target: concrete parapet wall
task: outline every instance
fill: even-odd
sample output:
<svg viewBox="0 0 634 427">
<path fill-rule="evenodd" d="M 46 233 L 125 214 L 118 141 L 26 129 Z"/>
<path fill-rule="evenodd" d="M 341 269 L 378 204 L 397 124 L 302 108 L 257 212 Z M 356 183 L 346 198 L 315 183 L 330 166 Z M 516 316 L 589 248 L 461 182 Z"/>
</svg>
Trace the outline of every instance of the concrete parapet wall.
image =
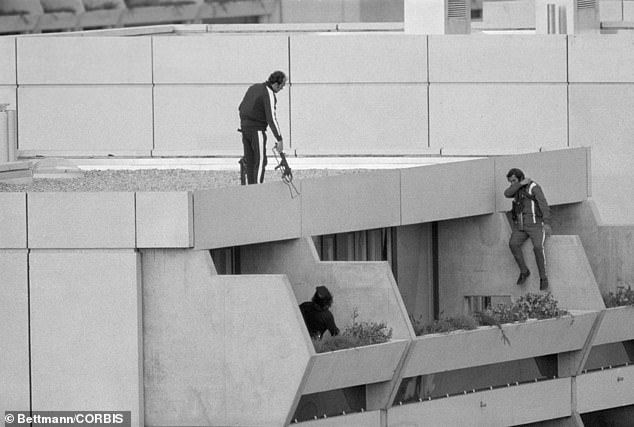
<svg viewBox="0 0 634 427">
<path fill-rule="evenodd" d="M 392 407 L 388 411 L 388 426 L 398 427 L 402 426 L 423 427 L 445 427 L 451 425 L 485 425 L 489 426 L 518 425 L 571 415 L 571 380 L 568 378 L 512 387 L 508 387 L 427 402 Z"/>
<path fill-rule="evenodd" d="M 41 249 L 58 248 L 135 248 L 135 210 L 134 193 L 36 193 L 27 194 L 28 206 L 28 247 Z"/>
<path fill-rule="evenodd" d="M 632 152 L 629 136 L 634 125 L 631 115 L 632 63 L 631 34 L 548 36 L 533 35 L 415 36 L 398 32 L 331 34 L 297 30 L 289 33 L 193 33 L 186 36 L 92 37 L 17 37 L 4 39 L 0 48 L 8 60 L 0 72 L 0 101 L 18 105 L 19 150 L 22 156 L 48 155 L 83 156 L 130 155 L 151 156 L 174 155 L 237 155 L 241 149 L 239 136 L 235 131 L 238 118 L 236 109 L 246 85 L 266 79 L 269 72 L 278 68 L 289 71 L 290 84 L 280 95 L 278 107 L 287 149 L 302 155 L 325 154 L 393 154 L 494 155 L 578 146 L 593 146 L 593 190 L 606 222 L 634 221 L 632 200 L 615 196 L 626 190 L 630 177 L 625 162 Z M 263 74 L 243 61 L 265 64 Z"/>
<path fill-rule="evenodd" d="M 136 194 L 135 200 L 136 218 L 136 247 L 143 248 L 170 247 L 192 247 L 194 243 L 193 222 L 193 196 L 191 192 L 141 192 Z"/>
</svg>

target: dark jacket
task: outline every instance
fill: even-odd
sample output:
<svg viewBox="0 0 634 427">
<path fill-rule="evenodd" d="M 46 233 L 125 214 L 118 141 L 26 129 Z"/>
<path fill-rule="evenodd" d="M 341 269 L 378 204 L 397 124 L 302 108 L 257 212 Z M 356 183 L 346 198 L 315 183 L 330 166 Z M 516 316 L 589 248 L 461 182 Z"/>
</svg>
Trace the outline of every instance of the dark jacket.
<svg viewBox="0 0 634 427">
<path fill-rule="evenodd" d="M 514 217 L 520 213 L 524 216 L 524 222 L 542 222 L 546 224 L 550 224 L 551 216 L 551 211 L 545 196 L 540 186 L 536 182 L 532 181 L 523 186 L 519 183 L 511 184 L 504 192 L 505 197 L 514 199 Z"/>
<path fill-rule="evenodd" d="M 276 116 L 276 106 L 277 102 L 275 94 L 270 86 L 266 83 L 258 83 L 249 87 L 242 100 L 239 106 L 239 112 L 241 127 L 243 129 L 249 129 L 266 130 L 268 126 L 276 139 L 278 141 L 282 139 L 281 131 Z"/>
<path fill-rule="evenodd" d="M 339 335 L 339 330 L 336 325 L 332 314 L 328 308 L 324 308 L 312 301 L 308 301 L 301 304 L 299 307 L 310 335 L 313 338 L 317 338 L 322 336 L 327 329 L 332 336 Z"/>
</svg>

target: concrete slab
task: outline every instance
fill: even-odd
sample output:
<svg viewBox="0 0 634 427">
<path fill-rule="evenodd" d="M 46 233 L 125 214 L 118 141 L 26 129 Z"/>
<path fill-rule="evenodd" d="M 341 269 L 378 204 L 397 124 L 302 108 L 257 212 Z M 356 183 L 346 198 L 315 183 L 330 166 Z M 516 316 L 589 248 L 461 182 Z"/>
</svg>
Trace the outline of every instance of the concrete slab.
<svg viewBox="0 0 634 427">
<path fill-rule="evenodd" d="M 280 69 L 288 74 L 289 68 L 288 35 L 243 34 L 239 35 L 223 34 L 215 34 L 201 37 L 153 37 L 153 80 L 155 84 L 251 84 L 265 81 L 271 72 Z M 241 99 L 236 99 L 234 103 L 236 109 Z M 253 67 L 253 61 L 258 62 L 258 67 Z"/>
<path fill-rule="evenodd" d="M 152 70 L 151 39 L 147 37 L 78 37 L 26 37 L 18 38 L 17 45 L 18 56 L 17 65 L 18 81 L 19 85 L 38 84 L 148 84 L 152 83 Z M 45 63 L 46 67 L 41 66 Z"/>
<path fill-rule="evenodd" d="M 306 83 L 427 83 L 427 37 L 420 35 L 405 35 L 401 33 L 349 33 L 326 33 L 314 35 L 290 36 L 291 73 L 293 84 Z M 394 69 L 400 70 L 395 74 Z"/>
<path fill-rule="evenodd" d="M 18 101 L 20 105 L 18 128 L 20 156 L 62 156 L 121 155 L 148 156 L 153 146 L 152 85 L 97 85 L 89 86 L 21 85 L 18 90 Z"/>
<path fill-rule="evenodd" d="M 492 37 L 485 35 L 454 35 L 450 37 L 443 35 L 429 35 L 429 83 L 451 82 L 510 83 L 526 82 L 537 83 L 563 83 L 567 82 L 566 41 L 565 35 L 499 35 Z M 485 2 L 495 4 L 500 2 Z M 522 2 L 512 2 L 518 5 Z"/>
</svg>

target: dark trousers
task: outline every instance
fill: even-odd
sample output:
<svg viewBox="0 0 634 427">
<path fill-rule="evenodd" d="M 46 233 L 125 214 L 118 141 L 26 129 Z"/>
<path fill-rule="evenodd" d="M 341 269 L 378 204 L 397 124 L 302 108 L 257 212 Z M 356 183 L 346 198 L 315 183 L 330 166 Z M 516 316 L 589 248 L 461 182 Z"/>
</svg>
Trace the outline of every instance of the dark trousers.
<svg viewBox="0 0 634 427">
<path fill-rule="evenodd" d="M 535 257 L 541 279 L 547 278 L 546 271 L 546 263 L 544 246 L 546 235 L 542 222 L 539 223 L 532 223 L 524 224 L 523 230 L 520 230 L 517 224 L 513 224 L 512 233 L 509 242 L 510 249 L 521 272 L 525 273 L 528 269 L 525 262 L 521 247 L 526 240 L 530 238 L 533 244 Z"/>
<path fill-rule="evenodd" d="M 264 181 L 265 167 L 267 163 L 266 148 L 266 133 L 264 130 L 250 129 L 242 129 L 242 138 L 244 153 L 244 164 L 246 171 L 246 179 L 248 184 L 262 183 Z"/>
</svg>

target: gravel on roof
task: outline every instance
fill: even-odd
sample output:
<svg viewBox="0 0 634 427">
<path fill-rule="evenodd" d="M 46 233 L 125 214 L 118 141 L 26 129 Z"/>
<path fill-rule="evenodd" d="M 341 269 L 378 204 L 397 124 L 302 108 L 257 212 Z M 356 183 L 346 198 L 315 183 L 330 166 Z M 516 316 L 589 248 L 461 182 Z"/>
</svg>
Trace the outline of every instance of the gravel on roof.
<svg viewBox="0 0 634 427">
<path fill-rule="evenodd" d="M 192 170 L 184 169 L 139 169 L 137 170 L 91 170 L 83 171 L 83 176 L 75 178 L 35 178 L 32 183 L 24 184 L 13 184 L 0 182 L 0 192 L 144 192 L 167 191 L 193 191 L 220 188 L 240 185 L 239 171 Z M 293 181 L 296 185 L 298 180 L 336 175 L 367 172 L 367 169 L 308 169 L 293 171 Z M 281 180 L 281 174 L 279 170 L 268 170 L 265 175 L 265 182 L 271 182 Z"/>
</svg>

